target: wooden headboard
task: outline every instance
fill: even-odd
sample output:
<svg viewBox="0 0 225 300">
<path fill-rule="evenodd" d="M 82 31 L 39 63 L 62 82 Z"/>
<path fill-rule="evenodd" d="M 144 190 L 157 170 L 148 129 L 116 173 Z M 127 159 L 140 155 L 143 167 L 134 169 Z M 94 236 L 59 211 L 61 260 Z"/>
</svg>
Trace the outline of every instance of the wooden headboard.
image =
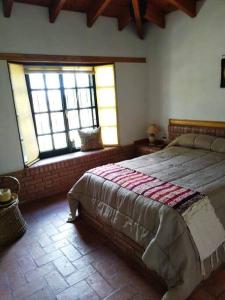
<svg viewBox="0 0 225 300">
<path fill-rule="evenodd" d="M 211 135 L 221 137 L 225 137 L 225 122 L 211 121 L 191 120 L 173 119 L 169 119 L 168 131 L 168 135 L 169 141 L 173 140 L 177 137 L 183 134 L 188 133 L 194 133 Z"/>
</svg>

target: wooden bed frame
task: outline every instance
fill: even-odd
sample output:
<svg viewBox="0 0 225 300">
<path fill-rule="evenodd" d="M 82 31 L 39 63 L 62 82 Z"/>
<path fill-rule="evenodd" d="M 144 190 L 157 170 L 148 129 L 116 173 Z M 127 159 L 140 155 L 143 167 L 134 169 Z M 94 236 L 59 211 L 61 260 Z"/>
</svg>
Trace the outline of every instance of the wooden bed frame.
<svg viewBox="0 0 225 300">
<path fill-rule="evenodd" d="M 211 121 L 190 120 L 173 119 L 169 119 L 168 132 L 169 141 L 173 140 L 177 137 L 183 134 L 188 133 L 204 134 L 221 137 L 225 137 L 225 122 Z"/>
<path fill-rule="evenodd" d="M 101 234 L 105 236 L 109 242 L 110 246 L 117 252 L 126 260 L 143 274 L 145 278 L 154 279 L 155 283 L 161 289 L 164 293 L 167 289 L 165 282 L 154 272 L 148 269 L 144 264 L 141 259 L 144 249 L 139 245 L 123 234 L 114 229 L 110 226 L 102 222 L 99 218 L 95 218 L 91 216 L 79 205 L 79 217 L 86 223 L 90 225 L 94 228 Z M 225 137 L 225 122 L 203 121 L 193 120 L 189 120 L 169 119 L 168 134 L 169 132 L 169 140 L 171 141 L 180 135 L 186 133 L 195 133 L 212 135 L 221 137 Z"/>
</svg>

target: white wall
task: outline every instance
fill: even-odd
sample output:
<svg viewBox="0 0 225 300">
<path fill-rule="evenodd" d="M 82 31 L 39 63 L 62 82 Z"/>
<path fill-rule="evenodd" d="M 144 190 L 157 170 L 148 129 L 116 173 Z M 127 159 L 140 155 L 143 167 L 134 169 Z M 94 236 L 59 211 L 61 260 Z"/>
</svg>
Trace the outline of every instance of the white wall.
<svg viewBox="0 0 225 300">
<path fill-rule="evenodd" d="M 220 68 L 221 58 L 225 51 L 225 0 L 207 0 L 199 2 L 198 13 L 197 17 L 193 19 L 185 15 L 181 12 L 175 12 L 168 15 L 166 29 L 162 30 L 155 27 L 150 28 L 147 41 L 148 45 L 149 71 L 149 118 L 153 121 L 159 122 L 166 129 L 169 118 L 181 118 L 203 120 L 212 120 L 225 121 L 225 89 L 220 89 Z"/>
<path fill-rule="evenodd" d="M 147 64 L 127 63 L 116 63 L 116 68 L 117 99 L 119 99 L 118 104 L 118 113 L 120 140 L 122 144 L 128 144 L 135 140 L 139 138 L 143 138 L 145 134 L 148 123 L 148 110 L 146 109 L 148 106 L 148 94 L 147 75 L 146 77 L 147 69 Z"/>
<path fill-rule="evenodd" d="M 130 26 L 120 33 L 117 29 L 117 24 L 116 19 L 110 18 L 100 17 L 91 29 L 87 27 L 85 14 L 62 11 L 54 24 L 49 23 L 48 16 L 48 9 L 43 7 L 15 3 L 13 7 L 11 18 L 4 18 L 2 14 L 2 8 L 0 3 L 0 52 L 45 54 L 74 55 L 117 56 L 146 56 L 146 43 L 138 38 Z M 144 134 L 143 129 L 147 123 L 146 102 L 146 96 L 142 89 L 147 86 L 147 68 L 142 64 L 116 64 L 116 71 L 117 81 L 118 87 L 117 98 L 119 110 L 119 116 L 120 140 L 121 144 L 131 143 L 134 139 L 142 138 Z M 12 96 L 6 62 L 0 62 L 0 137 L 1 141 L 0 152 L 0 174 L 11 172 L 22 169 L 23 167 L 19 137 L 17 128 Z"/>
</svg>

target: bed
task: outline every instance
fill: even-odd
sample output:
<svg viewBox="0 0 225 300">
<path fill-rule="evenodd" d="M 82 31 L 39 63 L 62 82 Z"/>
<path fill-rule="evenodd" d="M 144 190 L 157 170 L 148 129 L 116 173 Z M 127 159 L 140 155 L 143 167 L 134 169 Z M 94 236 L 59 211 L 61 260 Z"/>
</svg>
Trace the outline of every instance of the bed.
<svg viewBox="0 0 225 300">
<path fill-rule="evenodd" d="M 161 202 L 152 199 L 118 184 L 102 176 L 98 176 L 96 170 L 86 172 L 68 193 L 68 197 L 73 221 L 79 209 L 81 219 L 82 218 L 110 236 L 120 249 L 127 254 L 145 270 L 147 274 L 150 270 L 155 272 L 166 289 L 162 300 L 182 300 L 187 298 L 201 281 L 206 278 L 225 261 L 224 243 L 225 237 L 225 142 L 225 122 L 212 122 L 180 120 L 169 120 L 169 138 L 174 141 L 165 149 L 156 153 L 142 156 L 129 160 L 117 163 L 116 167 L 126 170 L 135 170 L 138 175 L 142 174 L 172 185 L 172 189 L 176 186 L 193 191 L 207 198 L 212 209 L 210 217 L 204 219 L 204 209 L 198 208 L 198 213 L 208 231 L 197 233 L 197 238 L 201 238 L 201 245 L 197 244 L 194 234 L 184 221 L 184 217 L 173 208 Z M 201 260 L 201 247 L 205 243 L 208 247 L 214 247 L 207 257 Z M 210 245 L 211 239 L 218 238 L 214 245 Z"/>
</svg>

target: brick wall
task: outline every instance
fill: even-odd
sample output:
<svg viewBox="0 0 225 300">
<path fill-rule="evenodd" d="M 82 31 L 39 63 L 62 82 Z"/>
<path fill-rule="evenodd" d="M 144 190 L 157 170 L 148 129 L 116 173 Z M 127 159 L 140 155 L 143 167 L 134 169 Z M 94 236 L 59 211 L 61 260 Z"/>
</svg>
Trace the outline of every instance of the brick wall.
<svg viewBox="0 0 225 300">
<path fill-rule="evenodd" d="M 9 174 L 16 177 L 20 181 L 21 189 L 19 196 L 21 202 L 25 202 L 43 198 L 61 193 L 66 193 L 81 176 L 86 171 L 91 168 L 108 163 L 121 161 L 127 159 L 129 159 L 135 156 L 135 145 L 127 145 L 129 146 L 114 147 L 97 151 L 75 154 L 70 158 L 66 160 L 57 161 L 40 165 L 33 166 L 12 174 Z"/>
</svg>

